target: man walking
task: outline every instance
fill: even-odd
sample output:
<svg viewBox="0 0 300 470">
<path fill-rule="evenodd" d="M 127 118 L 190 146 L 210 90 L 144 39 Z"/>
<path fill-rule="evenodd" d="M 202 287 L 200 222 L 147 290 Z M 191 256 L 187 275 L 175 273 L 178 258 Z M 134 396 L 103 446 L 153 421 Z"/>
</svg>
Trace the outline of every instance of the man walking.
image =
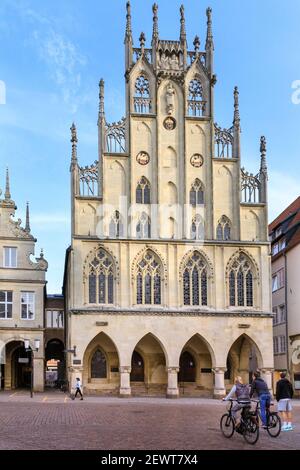
<svg viewBox="0 0 300 470">
<path fill-rule="evenodd" d="M 292 423 L 292 407 L 291 400 L 293 396 L 293 388 L 291 383 L 286 377 L 286 373 L 281 371 L 280 375 L 281 379 L 277 382 L 276 387 L 276 399 L 278 403 L 278 411 L 282 416 L 283 425 L 282 430 L 287 431 L 293 430 Z"/>
<path fill-rule="evenodd" d="M 83 396 L 81 390 L 81 383 L 80 378 L 76 378 L 75 389 L 75 394 L 74 399 L 76 399 L 77 394 L 79 394 L 81 398 L 79 399 L 82 400 L 83 400 Z"/>
</svg>

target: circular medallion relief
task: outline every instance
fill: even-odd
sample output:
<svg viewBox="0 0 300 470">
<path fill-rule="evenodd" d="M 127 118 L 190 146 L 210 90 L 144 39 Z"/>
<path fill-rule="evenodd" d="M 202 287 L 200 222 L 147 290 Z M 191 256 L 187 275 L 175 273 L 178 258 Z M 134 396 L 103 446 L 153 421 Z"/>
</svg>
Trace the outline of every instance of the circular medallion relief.
<svg viewBox="0 0 300 470">
<path fill-rule="evenodd" d="M 165 129 L 170 130 L 174 130 L 176 127 L 176 121 L 173 117 L 169 116 L 164 120 L 163 126 L 164 124 Z"/>
<path fill-rule="evenodd" d="M 144 151 L 142 151 L 137 155 L 136 159 L 139 164 L 143 165 L 147 165 L 149 163 L 150 159 L 150 157 L 148 153 Z"/>
<path fill-rule="evenodd" d="M 190 161 L 191 165 L 196 168 L 200 168 L 203 164 L 203 160 L 204 162 L 202 155 L 198 154 L 194 154 L 191 158 Z"/>
</svg>

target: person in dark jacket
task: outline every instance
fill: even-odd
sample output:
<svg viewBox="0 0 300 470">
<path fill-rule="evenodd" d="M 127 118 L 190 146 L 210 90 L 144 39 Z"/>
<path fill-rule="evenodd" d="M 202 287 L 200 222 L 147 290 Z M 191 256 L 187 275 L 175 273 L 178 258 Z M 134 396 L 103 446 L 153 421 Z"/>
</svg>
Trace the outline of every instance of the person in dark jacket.
<svg viewBox="0 0 300 470">
<path fill-rule="evenodd" d="M 267 383 L 261 378 L 261 374 L 260 371 L 256 371 L 253 375 L 253 381 L 251 385 L 250 396 L 251 398 L 255 392 L 260 401 L 261 418 L 263 427 L 265 428 L 267 427 L 266 412 L 266 408 L 270 406 L 271 398 Z"/>
<path fill-rule="evenodd" d="M 286 373 L 281 371 L 280 375 L 281 379 L 277 382 L 276 387 L 276 399 L 278 402 L 278 412 L 280 412 L 282 416 L 283 425 L 282 430 L 287 431 L 293 430 L 292 423 L 292 407 L 291 400 L 293 396 L 293 388 L 291 383 L 286 377 Z"/>
</svg>

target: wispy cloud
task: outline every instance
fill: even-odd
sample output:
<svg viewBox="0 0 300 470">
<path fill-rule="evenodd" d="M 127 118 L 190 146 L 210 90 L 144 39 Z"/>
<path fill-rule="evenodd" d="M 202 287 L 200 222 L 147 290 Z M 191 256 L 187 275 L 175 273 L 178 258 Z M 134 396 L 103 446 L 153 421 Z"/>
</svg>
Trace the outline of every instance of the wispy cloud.
<svg viewBox="0 0 300 470">
<path fill-rule="evenodd" d="M 75 113 L 80 103 L 92 99 L 86 91 L 82 90 L 81 83 L 81 78 L 82 72 L 87 63 L 87 59 L 81 52 L 78 46 L 67 37 L 58 25 L 57 21 L 49 16 L 44 16 L 38 11 L 28 6 L 24 1 L 12 0 L 5 2 L 6 8 L 13 9 L 15 14 L 18 14 L 22 21 L 26 24 L 30 24 L 28 37 L 25 38 L 25 44 L 34 48 L 40 60 L 46 64 L 49 74 L 62 96 L 64 103 L 68 105 L 73 113 Z"/>
</svg>

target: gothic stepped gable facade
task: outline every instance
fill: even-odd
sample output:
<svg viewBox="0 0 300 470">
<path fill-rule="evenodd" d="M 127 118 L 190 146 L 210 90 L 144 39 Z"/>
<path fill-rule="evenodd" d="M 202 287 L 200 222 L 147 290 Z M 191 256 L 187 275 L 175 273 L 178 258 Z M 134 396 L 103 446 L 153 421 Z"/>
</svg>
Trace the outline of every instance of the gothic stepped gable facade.
<svg viewBox="0 0 300 470">
<path fill-rule="evenodd" d="M 131 5 L 127 2 L 125 46 L 126 117 L 111 125 L 106 121 L 104 80 L 100 81 L 98 126 L 99 154 L 95 163 L 85 167 L 79 166 L 77 152 L 77 129 L 73 123 L 71 130 L 72 154 L 71 164 L 72 242 L 67 252 L 64 286 L 68 313 L 68 349 L 76 348 L 76 355 L 68 353 L 69 380 L 73 383 L 76 376 L 82 377 L 85 393 L 120 394 L 165 394 L 171 398 L 183 393 L 198 396 L 205 394 L 223 395 L 237 373 L 248 380 L 249 370 L 260 366 L 271 388 L 271 372 L 273 367 L 272 324 L 269 283 L 270 267 L 267 225 L 267 174 L 265 137 L 261 138 L 261 165 L 257 176 L 241 168 L 239 93 L 235 87 L 233 97 L 233 125 L 227 129 L 215 124 L 214 107 L 214 48 L 211 8 L 207 9 L 207 28 L 205 49 L 201 50 L 199 37 L 195 38 L 192 51 L 187 46 L 184 6 L 180 8 L 180 40 L 162 40 L 159 34 L 157 5 L 153 4 L 153 30 L 151 48 L 147 48 L 144 32 L 139 37 L 140 47 L 134 47 L 131 24 Z"/>
</svg>

